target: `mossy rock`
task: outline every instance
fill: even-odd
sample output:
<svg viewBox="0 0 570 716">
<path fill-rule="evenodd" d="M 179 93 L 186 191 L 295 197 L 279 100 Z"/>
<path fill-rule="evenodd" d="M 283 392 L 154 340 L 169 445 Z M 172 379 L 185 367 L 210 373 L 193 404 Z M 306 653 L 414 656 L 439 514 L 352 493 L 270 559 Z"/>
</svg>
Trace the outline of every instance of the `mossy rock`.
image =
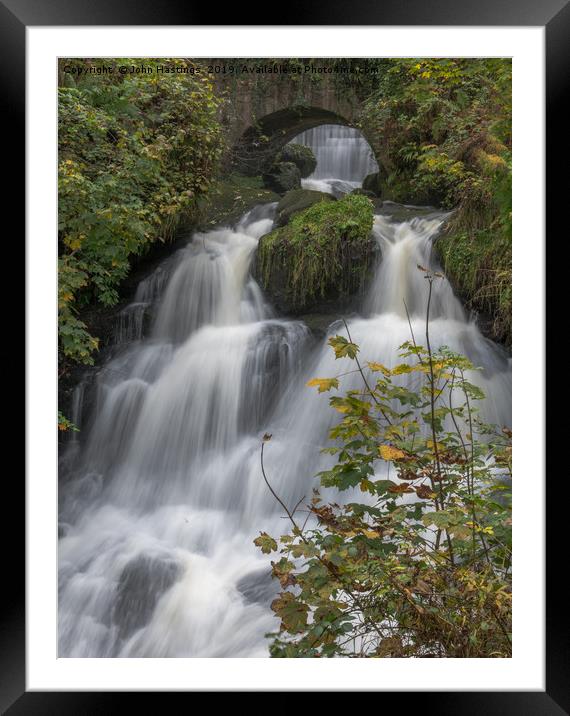
<svg viewBox="0 0 570 716">
<path fill-rule="evenodd" d="M 360 290 L 372 267 L 376 244 L 372 237 L 373 215 L 373 205 L 368 197 L 356 195 L 349 195 L 337 201 L 321 201 L 293 216 L 287 225 L 278 228 L 261 238 L 258 247 L 255 270 L 256 276 L 269 295 L 274 305 L 285 314 L 296 315 L 317 310 L 325 303 L 343 302 Z"/>
<path fill-rule="evenodd" d="M 380 171 L 366 176 L 362 183 L 362 189 L 366 191 L 371 192 L 375 196 L 380 197 L 382 194 L 381 175 Z"/>
<path fill-rule="evenodd" d="M 291 162 L 280 162 L 273 165 L 270 170 L 262 175 L 263 184 L 267 188 L 279 194 L 284 194 L 289 190 L 300 188 L 301 184 L 301 175 L 297 166 Z"/>
<path fill-rule="evenodd" d="M 240 219 L 245 213 L 256 205 L 275 202 L 279 201 L 279 195 L 263 187 L 261 177 L 251 177 L 234 173 L 218 181 L 203 203 L 200 221 L 192 229 L 207 230 L 220 225 L 232 225 Z"/>
<path fill-rule="evenodd" d="M 279 154 L 277 160 L 280 162 L 290 162 L 295 164 L 298 168 L 302 178 L 308 177 L 315 171 L 317 164 L 316 158 L 312 150 L 308 147 L 304 145 L 291 143 L 286 145 Z"/>
<path fill-rule="evenodd" d="M 328 193 L 304 189 L 296 189 L 286 193 L 284 197 L 279 201 L 276 211 L 276 222 L 277 226 L 283 226 L 287 224 L 293 215 L 302 211 L 319 202 L 328 202 L 336 200 L 334 196 Z"/>
<path fill-rule="evenodd" d="M 472 186 L 458 207 L 450 216 L 443 231 L 434 244 L 447 277 L 468 308 L 477 312 L 480 326 L 486 336 L 509 347 L 512 339 L 512 235 L 511 212 L 511 178 L 509 174 L 496 176 L 497 187 L 493 196 L 483 184 L 476 191 L 477 185 Z"/>
<path fill-rule="evenodd" d="M 361 195 L 366 196 L 372 199 L 377 198 L 375 193 L 371 191 L 363 188 L 357 188 L 350 192 L 350 194 L 357 195 Z"/>
<path fill-rule="evenodd" d="M 321 340 L 327 337 L 333 323 L 341 320 L 341 314 L 339 310 L 331 312 L 329 309 L 329 312 L 316 312 L 314 311 L 303 314 L 299 314 L 295 317 L 304 323 L 310 331 L 314 338 Z M 330 306 L 321 306 L 326 310 Z"/>
<path fill-rule="evenodd" d="M 374 208 L 376 214 L 383 208 L 384 202 L 383 200 L 375 195 L 371 192 L 367 190 L 361 188 L 357 188 L 350 192 L 350 195 L 359 195 L 368 197 L 372 201 Z"/>
<path fill-rule="evenodd" d="M 479 326 L 486 336 L 510 348 L 512 341 L 512 256 L 510 232 L 503 231 L 495 224 L 491 228 L 472 229 L 473 219 L 467 225 L 469 231 L 462 228 L 460 210 L 435 242 L 435 249 L 444 268 L 445 274 L 468 309 L 477 311 Z"/>
</svg>

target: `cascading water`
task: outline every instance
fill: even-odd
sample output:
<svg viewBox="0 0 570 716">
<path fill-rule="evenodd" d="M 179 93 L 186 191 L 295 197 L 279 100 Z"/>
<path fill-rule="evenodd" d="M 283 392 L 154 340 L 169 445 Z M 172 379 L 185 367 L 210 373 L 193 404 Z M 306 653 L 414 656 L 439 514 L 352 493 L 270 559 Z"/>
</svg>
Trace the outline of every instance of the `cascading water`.
<svg viewBox="0 0 570 716">
<path fill-rule="evenodd" d="M 268 606 L 277 589 L 269 577 L 268 559 L 251 543 L 260 530 L 279 535 L 285 530 L 280 510 L 264 484 L 260 470 L 260 436 L 267 430 L 274 435 L 266 453 L 266 469 L 279 495 L 292 506 L 315 485 L 314 474 L 334 458 L 320 455 L 335 417 L 327 398 L 305 387 L 308 377 L 334 377 L 351 367 L 348 359 L 336 360 L 325 340 L 317 343 L 303 323 L 275 318 L 248 270 L 259 238 L 271 228 L 274 205 L 255 208 L 234 228 L 194 235 L 190 243 L 140 284 L 131 312 L 137 320 L 117 325 L 117 352 L 101 369 L 91 393 L 92 413 L 67 456 L 72 476 L 60 487 L 59 598 L 59 656 L 177 657 L 268 656 L 265 635 L 279 626 Z M 382 256 L 360 316 L 349 321 L 352 338 L 360 345 L 362 358 L 392 365 L 398 362 L 397 347 L 411 337 L 406 308 L 416 337 L 424 334 L 427 285 L 416 265 L 432 265 L 432 242 L 446 216 L 430 210 L 396 207 L 385 202 L 373 225 Z M 467 354 L 483 370 L 474 376 L 488 396 L 484 418 L 499 424 L 510 424 L 510 361 L 500 348 L 482 336 L 475 323 L 469 320 L 445 279 L 437 282 L 432 304 L 431 341 Z M 76 394 L 75 419 L 79 422 L 87 389 L 82 384 Z M 326 171 L 342 176 L 346 158 L 341 151 L 339 168 L 332 163 Z M 358 375 L 343 377 L 342 389 L 358 386 Z M 152 321 L 149 338 L 141 338 L 144 317 Z M 343 332 L 342 324 L 331 326 L 330 333 Z"/>
<path fill-rule="evenodd" d="M 378 166 L 371 148 L 363 136 L 357 129 L 340 125 L 322 125 L 302 132 L 292 142 L 305 145 L 311 148 L 317 161 L 316 170 L 307 178 L 301 181 L 304 188 L 322 191 L 338 196 L 360 186 L 367 175 L 378 171 Z"/>
</svg>

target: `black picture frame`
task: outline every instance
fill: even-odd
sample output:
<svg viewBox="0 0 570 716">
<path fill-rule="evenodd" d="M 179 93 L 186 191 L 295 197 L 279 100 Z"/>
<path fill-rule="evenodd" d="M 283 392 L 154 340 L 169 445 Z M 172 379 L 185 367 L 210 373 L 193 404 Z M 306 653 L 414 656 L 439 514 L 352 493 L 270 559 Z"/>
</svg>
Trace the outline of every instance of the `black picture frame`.
<svg viewBox="0 0 570 716">
<path fill-rule="evenodd" d="M 568 183 L 561 180 L 568 172 L 567 116 L 562 110 L 568 77 L 568 47 L 570 36 L 570 7 L 565 0 L 482 0 L 460 3 L 455 0 L 387 0 L 373 4 L 363 0 L 353 0 L 349 6 L 336 0 L 312 5 L 294 1 L 281 9 L 291 25 L 351 25 L 544 26 L 546 30 L 546 105 L 547 211 L 546 236 L 554 236 L 555 212 L 566 206 Z M 220 6 L 150 0 L 49 0 L 0 0 L 0 99 L 4 129 L 2 136 L 15 153 L 9 166 L 11 184 L 10 213 L 25 216 L 24 187 L 26 26 L 120 25 L 216 25 L 222 14 L 225 25 L 269 24 L 268 9 L 279 15 L 279 5 L 269 9 L 267 3 L 249 2 L 246 11 L 242 4 Z M 484 714 L 549 715 L 570 714 L 570 649 L 568 641 L 567 591 L 562 587 L 565 563 L 559 533 L 568 520 L 565 495 L 547 484 L 547 534 L 546 687 L 545 692 L 406 692 L 404 708 L 412 708 L 416 701 L 422 712 L 465 716 Z M 140 693 L 26 692 L 25 675 L 25 539 L 22 512 L 25 500 L 24 479 L 12 469 L 9 477 L 14 494 L 5 503 L 4 519 L 14 520 L 5 531 L 13 564 L 3 566 L 5 607 L 0 615 L 0 711 L 15 716 L 23 714 L 106 714 L 123 708 Z M 143 693 L 145 707 L 165 709 L 164 697 L 172 694 Z M 401 708 L 402 693 L 387 692 L 378 697 L 384 709 L 397 698 Z M 4 373 L 17 376 L 21 363 L 11 357 L 5 360 Z M 24 241 L 15 231 L 11 241 L 23 252 Z M 547 285 L 547 299 L 551 300 L 557 282 L 550 280 Z M 555 445 L 557 427 L 553 425 L 548 445 Z M 13 320 L 14 336 L 19 332 L 21 320 Z M 547 256 L 547 270 L 553 269 L 552 251 Z M 553 479 L 560 469 L 552 456 Z M 554 358 L 549 366 L 555 372 Z M 15 183 L 19 171 L 22 179 Z"/>
</svg>

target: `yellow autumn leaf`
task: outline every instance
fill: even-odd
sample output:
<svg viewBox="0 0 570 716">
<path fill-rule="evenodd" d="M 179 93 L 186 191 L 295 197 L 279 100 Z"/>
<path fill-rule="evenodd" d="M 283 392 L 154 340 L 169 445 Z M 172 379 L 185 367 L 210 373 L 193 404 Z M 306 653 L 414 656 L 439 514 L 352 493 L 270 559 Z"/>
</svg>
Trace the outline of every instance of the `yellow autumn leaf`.
<svg viewBox="0 0 570 716">
<path fill-rule="evenodd" d="M 393 375 L 398 375 L 412 372 L 414 369 L 413 367 L 407 364 L 400 364 L 396 366 L 391 371 Z"/>
<path fill-rule="evenodd" d="M 351 411 L 351 407 L 347 405 L 335 405 L 334 407 L 336 411 L 342 414 L 347 414 Z"/>
<path fill-rule="evenodd" d="M 309 387 L 317 387 L 319 393 L 325 392 L 333 388 L 338 388 L 338 379 L 334 378 L 331 379 L 315 378 L 310 380 L 305 384 Z"/>
<path fill-rule="evenodd" d="M 365 530 L 361 533 L 365 536 L 371 539 L 376 539 L 380 536 L 378 532 L 374 530 Z"/>
<path fill-rule="evenodd" d="M 391 373 L 390 369 L 380 363 L 374 362 L 368 362 L 367 364 L 371 371 L 376 372 L 381 372 L 384 376 L 389 376 Z"/>
<path fill-rule="evenodd" d="M 379 450 L 380 456 L 387 461 L 392 461 L 404 458 L 406 455 L 403 451 L 393 446 L 387 445 L 380 445 Z"/>
<path fill-rule="evenodd" d="M 72 238 L 74 239 L 70 239 L 67 243 L 70 249 L 75 250 L 79 249 L 81 247 L 82 241 L 80 238 Z"/>
</svg>

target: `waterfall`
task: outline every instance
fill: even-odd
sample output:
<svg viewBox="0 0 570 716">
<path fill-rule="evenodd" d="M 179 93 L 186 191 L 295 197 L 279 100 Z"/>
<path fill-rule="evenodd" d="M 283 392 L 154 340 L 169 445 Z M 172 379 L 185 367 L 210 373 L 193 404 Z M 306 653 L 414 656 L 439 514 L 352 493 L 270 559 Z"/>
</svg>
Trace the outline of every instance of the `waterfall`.
<svg viewBox="0 0 570 716">
<path fill-rule="evenodd" d="M 279 495 L 290 505 L 311 492 L 317 470 L 325 469 L 334 458 L 319 453 L 336 418 L 326 396 L 304 386 L 309 377 L 333 377 L 353 367 L 348 359 L 336 360 L 325 339 L 317 342 L 303 322 L 276 318 L 249 271 L 259 238 L 271 229 L 275 205 L 254 208 L 236 226 L 193 235 L 187 246 L 169 259 L 140 285 L 131 308 L 119 333 L 120 341 L 111 357 L 100 369 L 88 400 L 83 383 L 77 391 L 74 413 L 82 428 L 74 444 L 72 475 L 60 488 L 59 593 L 59 657 L 267 657 L 266 633 L 279 627 L 268 605 L 279 587 L 270 580 L 268 560 L 252 543 L 261 530 L 280 535 L 286 530 L 279 507 L 264 485 L 260 469 L 260 437 L 266 430 L 274 435 L 266 453 L 266 469 Z M 374 235 L 382 254 L 360 316 L 348 320 L 352 337 L 360 346 L 362 359 L 397 364 L 397 346 L 410 339 L 410 323 L 417 338 L 424 336 L 427 284 L 416 264 L 437 267 L 431 247 L 447 215 L 431 210 L 385 204 L 374 220 Z M 505 425 L 510 423 L 510 361 L 502 349 L 482 336 L 444 278 L 435 283 L 432 305 L 431 342 L 466 354 L 481 368 L 473 377 L 488 395 L 484 419 Z M 322 171 L 345 181 L 359 181 L 370 167 L 359 144 L 352 142 L 355 159 L 343 146 L 353 136 L 310 130 L 314 148 L 339 138 L 336 151 L 317 150 Z M 354 372 L 341 380 L 343 391 L 359 384 Z M 141 312 L 148 316 L 148 337 L 143 336 Z M 328 329 L 331 335 L 344 330 L 339 322 Z M 90 402 L 88 419 L 81 418 Z"/>
<path fill-rule="evenodd" d="M 367 175 L 378 171 L 378 166 L 370 146 L 358 129 L 340 125 L 322 125 L 303 132 L 293 139 L 292 143 L 308 146 L 313 152 L 317 161 L 316 169 L 310 176 L 301 182 L 304 188 L 328 192 L 338 196 L 361 186 L 364 179 Z"/>
</svg>

